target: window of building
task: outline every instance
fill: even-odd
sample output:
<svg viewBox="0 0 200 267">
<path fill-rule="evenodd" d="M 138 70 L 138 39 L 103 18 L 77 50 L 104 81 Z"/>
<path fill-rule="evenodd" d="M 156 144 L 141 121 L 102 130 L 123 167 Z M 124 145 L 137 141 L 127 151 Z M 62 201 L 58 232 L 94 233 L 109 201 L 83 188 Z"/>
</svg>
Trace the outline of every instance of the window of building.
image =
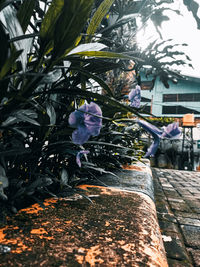
<svg viewBox="0 0 200 267">
<path fill-rule="evenodd" d="M 153 81 L 142 81 L 140 85 L 142 91 L 143 90 L 152 90 L 154 85 Z"/>
<path fill-rule="evenodd" d="M 143 97 L 141 97 L 141 102 L 151 102 L 151 99 Z"/>
<path fill-rule="evenodd" d="M 188 108 L 181 106 L 163 106 L 162 109 L 162 114 L 185 114 L 189 113 L 200 114 L 200 112 L 196 110 Z"/>
<path fill-rule="evenodd" d="M 151 109 L 151 107 L 149 106 L 144 106 L 143 108 L 142 106 L 142 111 L 144 111 L 150 113 Z"/>
<path fill-rule="evenodd" d="M 200 101 L 200 93 L 189 93 L 185 94 L 163 94 L 163 102 L 196 102 Z"/>
</svg>

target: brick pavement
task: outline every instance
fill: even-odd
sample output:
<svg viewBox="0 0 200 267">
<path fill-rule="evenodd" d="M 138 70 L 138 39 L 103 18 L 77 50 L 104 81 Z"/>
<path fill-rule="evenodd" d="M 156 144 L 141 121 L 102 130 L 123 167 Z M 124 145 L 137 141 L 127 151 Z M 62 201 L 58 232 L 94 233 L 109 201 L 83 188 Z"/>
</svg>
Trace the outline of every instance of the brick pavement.
<svg viewBox="0 0 200 267">
<path fill-rule="evenodd" d="M 199 172 L 164 169 L 153 168 L 154 185 L 157 214 L 163 239 L 168 260 L 169 267 L 189 267 L 193 266 L 195 267 L 200 266 L 200 174 Z"/>
</svg>

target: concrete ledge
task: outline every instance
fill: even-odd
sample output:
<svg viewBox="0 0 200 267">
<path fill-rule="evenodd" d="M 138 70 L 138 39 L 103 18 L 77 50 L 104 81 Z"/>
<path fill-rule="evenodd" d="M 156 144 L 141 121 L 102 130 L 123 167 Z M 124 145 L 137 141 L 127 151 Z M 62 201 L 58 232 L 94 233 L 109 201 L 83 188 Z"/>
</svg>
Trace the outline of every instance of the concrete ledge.
<svg viewBox="0 0 200 267">
<path fill-rule="evenodd" d="M 0 255 L 1 266 L 77 266 L 157 266 L 163 267 L 168 266 L 158 223 L 155 206 L 152 196 L 152 178 L 150 168 L 140 163 L 128 168 L 132 170 L 124 170 L 118 174 L 118 183 L 109 176 L 107 180 L 109 187 L 94 185 L 82 185 L 78 188 L 84 191 L 85 197 L 78 194 L 70 198 L 54 199 L 49 199 L 44 202 L 45 210 L 36 204 L 19 212 L 13 217 L 8 219 L 8 225 L 0 229 L 0 244 L 11 248 L 11 252 Z M 89 202 L 86 197 L 90 198 L 93 202 Z M 103 179 L 105 183 L 105 177 Z"/>
</svg>

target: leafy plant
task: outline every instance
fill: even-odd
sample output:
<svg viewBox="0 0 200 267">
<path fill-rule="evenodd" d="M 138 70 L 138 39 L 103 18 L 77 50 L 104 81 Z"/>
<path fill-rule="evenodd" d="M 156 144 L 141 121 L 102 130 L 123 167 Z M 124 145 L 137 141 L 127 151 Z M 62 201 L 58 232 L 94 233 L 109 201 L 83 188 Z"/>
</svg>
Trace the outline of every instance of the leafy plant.
<svg viewBox="0 0 200 267">
<path fill-rule="evenodd" d="M 126 132 L 127 125 L 134 124 L 133 120 L 127 120 L 127 112 L 142 117 L 139 109 L 135 109 L 120 101 L 104 78 L 106 72 L 115 69 L 119 69 L 132 62 L 138 66 L 142 59 L 131 52 L 121 48 L 116 42 L 111 46 L 113 36 L 117 36 L 117 29 L 131 20 L 122 17 L 114 24 L 105 28 L 106 21 L 110 14 L 115 12 L 114 1 L 108 0 L 97 1 L 91 0 L 54 0 L 50 1 L 42 0 L 34 0 L 12 1 L 0 0 L 0 28 L 1 44 L 0 67 L 0 202 L 14 212 L 23 206 L 36 201 L 40 202 L 44 198 L 50 196 L 71 194 L 78 190 L 75 185 L 93 179 L 98 179 L 98 176 L 135 159 L 140 158 L 143 154 L 139 140 L 137 127 L 130 133 Z M 77 117 L 81 119 L 90 117 L 89 122 L 93 121 L 90 116 L 102 120 L 102 127 L 99 135 L 92 131 L 87 142 L 77 144 L 73 143 L 72 134 L 77 125 L 83 126 L 74 122 L 70 126 L 69 117 L 78 111 L 85 113 Z M 102 114 L 81 108 L 82 104 L 90 105 L 92 101 L 102 110 Z M 108 36 L 109 31 L 114 31 L 113 35 Z M 91 126 L 83 120 L 86 126 Z"/>
<path fill-rule="evenodd" d="M 104 116 L 106 110 L 113 109 L 118 112 L 132 112 L 137 114 L 137 111 L 115 100 L 109 86 L 98 75 L 117 66 L 116 59 L 122 59 L 127 61 L 134 58 L 124 54 L 110 51 L 105 44 L 97 41 L 92 41 L 91 37 L 97 29 L 113 1 L 103 1 L 99 8 L 95 10 L 93 0 L 69 0 L 35 1 L 25 0 L 23 1 L 1 1 L 1 21 L 0 28 L 2 52 L 0 58 L 0 107 L 1 111 L 0 120 L 0 197 L 7 207 L 14 211 L 25 203 L 35 202 L 48 196 L 73 193 L 76 185 L 85 179 L 94 179 L 98 175 L 110 170 L 101 161 L 102 155 L 110 155 L 110 161 L 114 161 L 113 166 L 120 166 L 119 158 L 128 157 L 127 151 L 135 152 L 134 148 L 127 148 L 122 133 L 122 139 L 117 142 L 117 132 L 113 132 L 110 136 L 115 136 L 116 141 L 111 143 L 104 134 L 113 125 L 112 118 L 102 117 L 104 126 L 100 136 L 91 138 L 85 146 L 72 143 L 71 135 L 74 130 L 68 123 L 69 115 L 77 109 L 86 101 L 93 101 L 101 107 Z M 106 96 L 92 91 L 95 82 L 108 94 Z M 124 151 L 124 156 L 120 151 Z"/>
</svg>

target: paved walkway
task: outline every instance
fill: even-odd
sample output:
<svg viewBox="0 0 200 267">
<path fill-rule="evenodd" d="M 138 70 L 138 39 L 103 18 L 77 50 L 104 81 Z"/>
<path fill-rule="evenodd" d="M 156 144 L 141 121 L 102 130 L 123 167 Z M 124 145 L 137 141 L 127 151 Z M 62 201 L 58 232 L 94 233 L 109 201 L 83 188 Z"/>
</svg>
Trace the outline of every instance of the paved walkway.
<svg viewBox="0 0 200 267">
<path fill-rule="evenodd" d="M 198 172 L 184 171 L 152 168 L 154 178 L 155 196 L 157 213 L 162 235 L 168 260 L 169 267 L 200 266 L 200 173 Z"/>
</svg>

